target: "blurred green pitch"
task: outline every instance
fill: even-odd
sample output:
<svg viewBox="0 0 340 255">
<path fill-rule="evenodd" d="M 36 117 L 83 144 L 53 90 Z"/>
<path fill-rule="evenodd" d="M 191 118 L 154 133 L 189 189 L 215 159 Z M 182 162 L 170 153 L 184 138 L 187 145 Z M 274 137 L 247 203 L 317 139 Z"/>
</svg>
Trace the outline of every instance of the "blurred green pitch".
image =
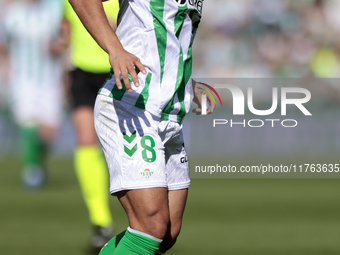
<svg viewBox="0 0 340 255">
<path fill-rule="evenodd" d="M 177 244 L 167 255 L 213 255 L 217 254 L 244 255 L 273 255 L 277 254 L 316 255 L 340 254 L 340 180 L 335 179 L 198 179 L 193 179 L 181 234 Z M 19 165 L 15 158 L 10 159 L 0 159 L 0 254 L 9 255 L 76 255 L 89 254 L 87 243 L 90 231 L 86 212 L 72 165 L 72 159 L 54 159 L 49 162 L 49 183 L 39 192 L 27 192 L 21 187 Z M 115 198 L 111 198 L 113 214 L 118 232 L 127 226 L 125 213 Z"/>
</svg>

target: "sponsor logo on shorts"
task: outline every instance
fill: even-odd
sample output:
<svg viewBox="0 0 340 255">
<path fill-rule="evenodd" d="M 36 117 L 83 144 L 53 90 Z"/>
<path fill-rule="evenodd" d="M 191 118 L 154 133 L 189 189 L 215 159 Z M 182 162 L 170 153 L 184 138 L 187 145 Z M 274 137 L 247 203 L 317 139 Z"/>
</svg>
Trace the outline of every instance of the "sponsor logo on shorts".
<svg viewBox="0 0 340 255">
<path fill-rule="evenodd" d="M 149 169 L 145 169 L 142 173 L 141 171 L 141 175 L 147 179 L 151 177 L 153 173 L 153 171 L 152 173 Z"/>
<path fill-rule="evenodd" d="M 187 4 L 192 6 L 200 13 L 202 13 L 203 3 L 204 0 L 175 0 L 176 3 L 180 6 L 185 6 Z"/>
<path fill-rule="evenodd" d="M 182 157 L 181 156 L 180 161 L 181 163 L 185 163 L 188 162 L 188 157 L 186 156 Z"/>
</svg>

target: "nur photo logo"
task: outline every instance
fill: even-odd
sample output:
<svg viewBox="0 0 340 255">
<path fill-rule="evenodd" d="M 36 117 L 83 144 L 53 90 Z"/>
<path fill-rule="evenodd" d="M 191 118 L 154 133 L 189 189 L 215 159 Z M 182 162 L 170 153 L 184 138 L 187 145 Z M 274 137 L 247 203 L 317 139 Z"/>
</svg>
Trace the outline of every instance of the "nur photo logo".
<svg viewBox="0 0 340 255">
<path fill-rule="evenodd" d="M 199 88 L 207 93 L 201 94 L 201 115 L 206 115 L 208 106 L 207 103 L 207 94 L 211 97 L 215 104 L 217 106 L 216 100 L 212 93 L 212 92 L 216 95 L 220 102 L 221 106 L 223 106 L 221 98 L 215 89 L 225 89 L 231 93 L 232 99 L 232 111 L 234 116 L 245 116 L 246 105 L 250 113 L 257 116 L 269 116 L 276 112 L 279 105 L 280 105 L 281 111 L 280 112 L 281 116 L 287 116 L 287 106 L 291 105 L 295 107 L 306 116 L 312 116 L 311 112 L 306 108 L 305 104 L 311 100 L 311 95 L 310 91 L 304 88 L 296 87 L 283 87 L 281 88 L 273 87 L 271 93 L 271 107 L 266 109 L 257 109 L 254 105 L 253 87 L 248 87 L 246 96 L 240 88 L 234 85 L 226 84 L 218 84 L 213 87 L 204 83 L 200 83 L 209 89 Z M 267 119 L 255 119 L 245 120 L 236 122 L 231 119 L 213 119 L 213 126 L 230 124 L 231 127 L 238 125 L 253 127 L 262 127 L 268 122 L 273 128 L 277 122 L 280 122 L 282 127 L 296 127 L 298 124 L 297 120 L 293 119 L 285 119 L 283 120 L 275 118 L 276 119 L 265 118 Z M 208 89 L 212 91 L 211 93 Z"/>
</svg>

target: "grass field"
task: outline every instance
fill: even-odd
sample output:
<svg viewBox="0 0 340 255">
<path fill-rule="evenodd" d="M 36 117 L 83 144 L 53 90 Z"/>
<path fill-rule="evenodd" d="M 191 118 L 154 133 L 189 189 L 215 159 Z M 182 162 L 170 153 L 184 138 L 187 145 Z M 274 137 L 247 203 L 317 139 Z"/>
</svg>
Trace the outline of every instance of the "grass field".
<svg viewBox="0 0 340 255">
<path fill-rule="evenodd" d="M 317 255 L 340 254 L 340 180 L 336 179 L 193 179 L 181 234 L 178 242 L 169 255 L 213 255 L 217 254 L 244 255 L 274 255 L 278 254 L 301 255 Z M 50 161 L 49 182 L 41 191 L 31 193 L 24 190 L 21 186 L 19 164 L 14 158 L 0 159 L 0 254 L 9 255 L 88 255 L 87 243 L 90 229 L 86 212 L 72 165 L 72 159 L 54 159 Z M 117 232 L 127 227 L 126 216 L 115 198 L 111 198 L 112 211 L 116 222 Z"/>
</svg>

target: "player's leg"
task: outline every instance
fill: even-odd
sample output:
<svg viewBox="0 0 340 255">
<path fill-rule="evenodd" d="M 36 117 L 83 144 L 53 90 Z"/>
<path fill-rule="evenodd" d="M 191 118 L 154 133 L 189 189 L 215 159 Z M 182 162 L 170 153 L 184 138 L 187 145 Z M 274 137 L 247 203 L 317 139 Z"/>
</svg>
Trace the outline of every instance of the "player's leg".
<svg viewBox="0 0 340 255">
<path fill-rule="evenodd" d="M 47 144 L 48 145 L 52 143 L 57 133 L 58 127 L 56 126 L 42 123 L 42 124 L 39 125 L 39 135 L 43 143 Z"/>
<path fill-rule="evenodd" d="M 74 109 L 72 115 L 72 119 L 76 133 L 77 139 L 77 144 L 80 146 L 93 146 L 98 144 L 98 142 L 94 127 L 93 114 L 93 108 L 90 106 L 78 106 L 78 107 Z"/>
<path fill-rule="evenodd" d="M 169 221 L 169 214 L 167 192 L 167 188 L 148 188 L 144 189 L 140 189 L 119 192 L 117 196 L 119 200 L 127 214 L 129 220 L 129 224 L 132 229 L 148 234 L 155 237 L 159 239 L 163 238 L 165 234 L 167 229 L 167 225 Z"/>
<path fill-rule="evenodd" d="M 130 227 L 110 240 L 101 250 L 100 255 L 125 254 L 125 255 L 132 254 L 163 254 L 166 250 L 170 249 L 179 233 L 181 219 L 183 212 L 187 191 L 176 192 L 171 192 L 170 196 L 171 200 L 170 204 L 172 214 L 170 218 L 167 198 L 168 194 L 165 188 L 153 188 L 151 189 L 145 189 L 125 191 L 119 192 L 117 195 L 128 216 Z M 173 228 L 166 240 L 164 247 L 160 249 L 162 236 L 167 236 L 168 226 L 170 226 L 169 219 L 173 221 Z M 175 204 L 180 200 L 180 205 Z"/>
<path fill-rule="evenodd" d="M 98 95 L 95 108 L 95 127 L 105 155 L 109 168 L 111 179 L 110 190 L 111 194 L 117 195 L 128 216 L 130 225 L 117 247 L 107 247 L 112 245 L 116 245 L 116 242 L 110 242 L 104 250 L 114 250 L 114 255 L 125 254 L 153 254 L 157 251 L 162 239 L 166 232 L 169 221 L 168 194 L 166 186 L 165 161 L 162 141 L 158 134 L 157 129 L 158 121 L 153 119 L 151 114 L 132 105 L 124 103 L 107 96 Z"/>
<path fill-rule="evenodd" d="M 35 189 L 40 187 L 44 180 L 42 171 L 37 167 L 39 163 L 39 137 L 38 126 L 34 118 L 34 104 L 35 106 L 34 92 L 27 89 L 32 87 L 31 83 L 27 83 L 26 88 L 23 83 L 13 81 L 10 88 L 11 96 L 11 110 L 19 131 L 18 142 L 20 154 L 20 158 L 22 163 L 22 179 L 24 186 L 30 189 Z"/>
<path fill-rule="evenodd" d="M 153 254 L 163 254 L 172 247 L 175 243 L 180 232 L 182 223 L 182 219 L 185 207 L 188 191 L 188 189 L 183 189 L 181 190 L 174 190 L 168 192 L 168 199 L 169 221 L 167 227 L 166 233 L 160 246 L 158 250 Z M 134 210 L 132 206 L 126 193 L 122 192 L 120 200 L 128 215 L 130 215 L 129 220 L 131 229 L 143 229 L 142 233 L 153 233 L 154 236 L 161 234 L 160 232 L 156 233 L 158 231 L 164 231 L 161 229 L 157 229 L 159 225 L 155 227 L 155 226 L 149 222 L 157 223 L 146 213 L 151 212 L 150 207 L 146 210 L 137 205 L 138 209 L 137 208 Z M 124 236 L 127 230 L 126 230 L 121 233 L 109 241 L 103 248 L 100 255 L 112 255 L 116 249 L 121 240 Z M 136 198 L 131 200 L 137 200 L 139 205 L 142 201 L 138 199 L 141 195 L 143 197 L 149 195 L 147 190 L 146 190 L 140 194 Z M 138 219 L 145 217 L 145 223 L 139 221 Z M 139 212 L 139 216 L 135 214 L 135 211 Z M 154 212 L 159 210 L 152 209 Z M 150 201 L 146 201 L 147 204 Z M 133 224 L 130 224 L 132 220 Z"/>
<path fill-rule="evenodd" d="M 48 172 L 47 170 L 46 161 L 50 147 L 55 138 L 62 119 L 62 112 L 63 93 L 60 85 L 61 81 L 60 76 L 56 75 L 55 79 L 51 80 L 42 81 L 42 84 L 48 84 L 48 86 L 41 87 L 36 85 L 32 91 L 34 94 L 34 101 L 32 101 L 33 105 L 31 107 L 32 110 L 31 115 L 32 120 L 36 123 L 37 130 L 35 135 L 37 136 L 36 145 L 36 149 L 38 160 L 37 167 L 35 167 L 35 175 L 37 176 L 41 174 L 43 178 L 41 185 L 46 181 Z"/>
<path fill-rule="evenodd" d="M 159 254 L 161 254 L 170 249 L 175 243 L 180 232 L 182 224 L 182 220 L 185 207 L 188 193 L 188 189 L 183 189 L 179 190 L 176 190 L 168 191 L 168 197 L 170 221 L 167 230 L 167 232 L 159 249 Z"/>
<path fill-rule="evenodd" d="M 40 126 L 36 125 L 28 126 L 22 125 L 20 128 L 21 153 L 22 155 L 24 167 L 23 176 L 23 180 L 26 186 L 31 189 L 36 189 L 42 186 L 46 180 L 46 175 L 47 175 L 45 162 L 49 147 L 53 141 L 57 132 L 57 126 L 54 125 L 42 124 Z"/>
<path fill-rule="evenodd" d="M 162 240 L 166 233 L 169 222 L 168 193 L 166 188 L 147 188 L 145 189 L 141 189 L 118 192 L 117 196 L 127 214 L 130 226 L 125 233 L 124 237 L 120 241 L 114 253 L 116 255 L 124 254 L 125 255 L 135 254 L 152 255 L 158 250 Z"/>
<path fill-rule="evenodd" d="M 21 156 L 23 160 L 23 172 L 22 176 L 25 186 L 30 189 L 38 189 L 46 182 L 46 171 L 44 163 L 47 148 L 53 140 L 56 134 L 57 128 L 59 126 L 61 117 L 61 103 L 59 102 L 58 91 L 44 91 L 40 94 L 32 83 L 29 83 L 29 89 L 26 88 L 18 93 L 14 97 L 13 112 L 16 120 L 20 128 L 20 142 Z M 39 97 L 42 93 L 45 97 Z"/>
<path fill-rule="evenodd" d="M 164 148 L 166 163 L 166 167 L 168 190 L 168 195 L 170 220 L 167 233 L 160 247 L 160 254 L 161 254 L 170 249 L 175 243 L 180 232 L 182 224 L 182 220 L 188 193 L 188 188 L 190 184 L 189 172 L 187 156 L 184 145 L 184 140 L 182 132 L 182 125 L 164 120 L 159 126 L 159 132 L 164 143 Z"/>
<path fill-rule="evenodd" d="M 42 144 L 39 135 L 39 130 L 37 125 L 30 125 L 28 126 L 24 125 L 20 125 L 20 152 L 22 160 L 23 167 L 22 176 L 22 180 L 26 188 L 33 190 L 40 188 L 44 184 L 45 178 L 45 173 L 42 168 L 41 163 L 41 157 L 40 159 L 41 154 Z"/>
<path fill-rule="evenodd" d="M 59 125 L 60 124 L 52 125 L 42 123 L 39 127 L 39 135 L 41 143 L 40 150 L 40 154 L 41 164 L 44 165 L 45 165 L 45 161 L 48 154 L 49 149 L 55 138 L 57 134 Z"/>
<path fill-rule="evenodd" d="M 101 248 L 112 236 L 112 219 L 109 205 L 108 182 L 108 175 L 105 161 L 100 147 L 97 138 L 94 127 L 93 118 L 93 107 L 99 86 L 105 80 L 106 74 L 100 75 L 86 73 L 79 69 L 74 72 L 72 85 L 73 107 L 72 117 L 77 137 L 77 147 L 74 156 L 74 161 L 75 169 L 85 203 L 88 209 L 90 221 L 93 226 L 93 233 L 91 241 L 91 245 L 95 248 Z"/>
<path fill-rule="evenodd" d="M 74 156 L 75 169 L 86 205 L 88 209 L 91 223 L 95 226 L 103 227 L 107 227 L 111 226 L 112 222 L 108 201 L 108 176 L 104 159 L 96 137 L 93 121 L 93 109 L 90 107 L 83 106 L 85 107 L 79 107 L 74 110 L 72 117 L 77 136 L 77 147 Z M 104 245 L 103 241 L 98 242 L 98 247 Z M 95 239 L 92 243 L 96 243 Z"/>
</svg>

